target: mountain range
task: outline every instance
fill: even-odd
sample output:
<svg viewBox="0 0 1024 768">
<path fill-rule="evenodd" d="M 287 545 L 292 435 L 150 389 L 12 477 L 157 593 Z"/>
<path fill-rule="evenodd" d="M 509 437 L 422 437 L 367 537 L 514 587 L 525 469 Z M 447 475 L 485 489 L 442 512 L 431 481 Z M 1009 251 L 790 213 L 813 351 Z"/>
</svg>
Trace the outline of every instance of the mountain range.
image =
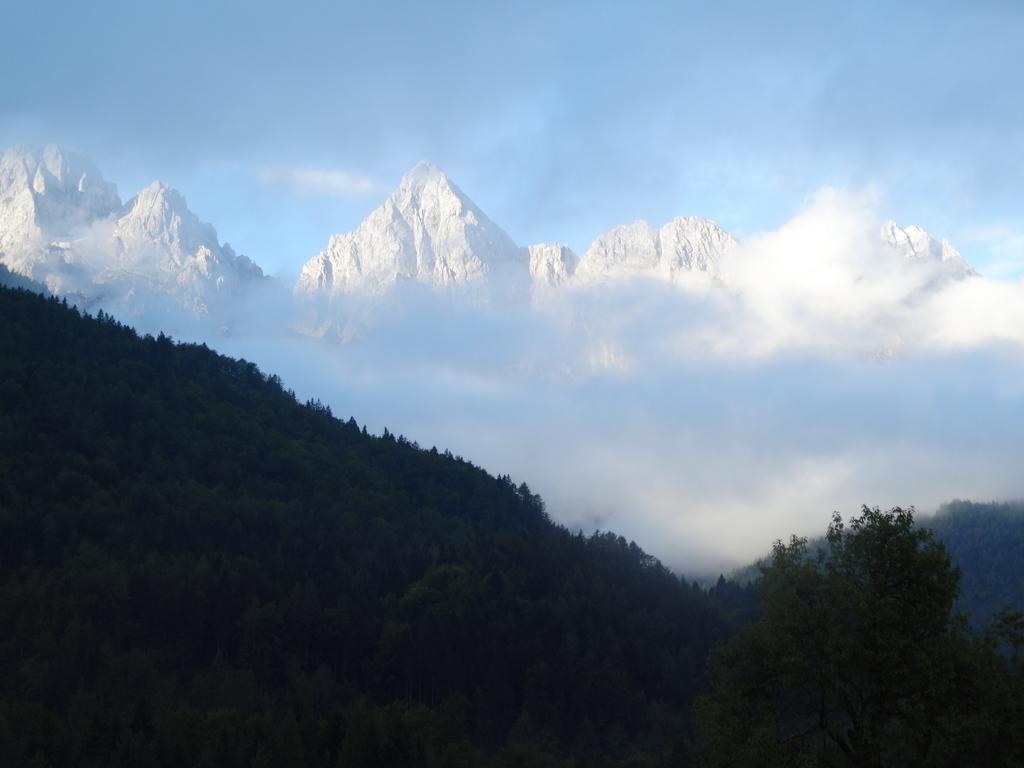
<svg viewBox="0 0 1024 768">
<path fill-rule="evenodd" d="M 535 301 L 562 292 L 641 278 L 680 287 L 711 286 L 728 290 L 739 266 L 729 261 L 739 242 L 711 220 L 697 216 L 678 217 L 658 228 L 644 221 L 621 225 L 597 237 L 581 257 L 560 242 L 519 246 L 441 170 L 424 161 L 409 171 L 389 198 L 352 231 L 331 236 L 324 250 L 306 262 L 292 291 L 297 302 L 342 303 L 358 297 L 373 300 L 401 284 L 419 285 L 486 303 Z M 0 262 L 11 271 L 45 284 L 50 291 L 74 297 L 87 306 L 100 303 L 133 317 L 157 305 L 220 319 L 229 315 L 231 300 L 268 281 L 260 267 L 219 240 L 215 229 L 191 212 L 183 195 L 157 180 L 124 203 L 93 163 L 78 153 L 51 146 L 41 149 L 22 146 L 7 150 L 0 159 Z M 897 258 L 931 267 L 943 282 L 977 274 L 946 240 L 938 240 L 916 225 L 903 228 L 890 221 L 881 228 L 880 241 Z"/>
<path fill-rule="evenodd" d="M 217 311 L 226 297 L 237 294 L 253 282 L 264 280 L 262 270 L 246 257 L 235 254 L 229 244 L 220 244 L 214 227 L 200 220 L 189 208 L 183 195 L 157 180 L 123 204 L 114 185 L 105 181 L 96 166 L 82 155 L 50 145 L 42 150 L 23 146 L 6 151 L 0 159 L 0 261 L 13 272 L 43 284 L 54 293 L 75 297 L 87 304 L 109 304 L 133 314 L 168 300 L 179 308 L 201 315 Z"/>
</svg>

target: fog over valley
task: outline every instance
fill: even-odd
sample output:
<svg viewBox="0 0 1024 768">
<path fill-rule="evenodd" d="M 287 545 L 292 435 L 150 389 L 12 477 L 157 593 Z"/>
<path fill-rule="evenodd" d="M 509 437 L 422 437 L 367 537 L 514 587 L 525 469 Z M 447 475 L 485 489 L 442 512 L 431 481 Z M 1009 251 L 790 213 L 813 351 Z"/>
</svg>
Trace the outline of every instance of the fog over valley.
<svg viewBox="0 0 1024 768">
<path fill-rule="evenodd" d="M 862 503 L 911 506 L 926 512 L 953 498 L 1002 499 L 1023 493 L 1011 443 L 1023 420 L 1024 284 L 980 275 L 950 244 L 918 228 L 885 220 L 876 194 L 823 188 L 780 227 L 735 239 L 711 221 L 693 215 L 655 226 L 639 221 L 598 236 L 581 256 L 559 244 L 520 247 L 439 168 L 422 162 L 403 177 L 392 194 L 354 231 L 333 236 L 324 251 L 311 257 L 294 285 L 267 276 L 191 211 L 183 194 L 156 181 L 125 204 L 91 161 L 76 152 L 16 147 L 4 153 L 0 215 L 4 266 L 95 312 L 101 308 L 147 332 L 203 342 L 280 376 L 303 399 L 319 399 L 341 416 L 464 456 L 493 472 L 525 481 L 546 499 L 552 518 L 574 529 L 620 531 L 681 572 L 701 573 L 734 567 L 764 553 L 767 542 L 794 532 L 816 534 L 823 512 L 857 510 Z"/>
<path fill-rule="evenodd" d="M 679 768 L 1024 766 L 1024 88 L 1024 2 L 593 2 L 417 2 L 32 0 L 3 7 L 5 76 L 0 108 L 0 762 L 3 768 L 392 768 Z"/>
</svg>

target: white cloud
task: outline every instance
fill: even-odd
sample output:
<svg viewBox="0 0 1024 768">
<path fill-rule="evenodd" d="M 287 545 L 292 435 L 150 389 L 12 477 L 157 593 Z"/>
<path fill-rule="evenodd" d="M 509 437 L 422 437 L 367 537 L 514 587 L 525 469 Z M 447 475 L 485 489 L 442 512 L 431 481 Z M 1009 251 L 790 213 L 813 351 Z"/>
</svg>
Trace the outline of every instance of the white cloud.
<svg viewBox="0 0 1024 768">
<path fill-rule="evenodd" d="M 1007 281 L 974 277 L 946 287 L 931 297 L 921 311 L 922 321 L 928 335 L 924 342 L 940 348 L 973 348 L 980 345 L 1006 343 L 1013 345 L 1024 345 L 1024 281 Z"/>
<path fill-rule="evenodd" d="M 956 265 L 938 258 L 909 258 L 879 237 L 882 226 L 875 194 L 826 189 L 818 192 L 796 216 L 777 229 L 749 236 L 723 260 L 727 286 L 710 292 L 703 284 L 676 286 L 640 282 L 566 294 L 572 323 L 587 330 L 591 346 L 612 345 L 632 365 L 640 367 L 667 354 L 681 360 L 754 360 L 794 354 L 809 354 L 830 359 L 867 359 L 948 352 L 1010 343 L 1024 345 L 1024 282 L 959 273 Z"/>
<path fill-rule="evenodd" d="M 821 534 L 833 509 L 855 514 L 861 504 L 934 506 L 956 497 L 987 499 L 1024 496 L 1018 435 L 1024 423 L 1024 283 L 977 277 L 950 280 L 941 263 L 912 262 L 879 242 L 880 219 L 874 195 L 825 190 L 782 227 L 748 237 L 729 263 L 729 290 L 688 289 L 648 280 L 572 292 L 534 309 L 467 305 L 410 285 L 371 306 L 343 303 L 360 334 L 344 344 L 284 334 L 296 317 L 286 297 L 238 308 L 260 322 L 212 342 L 224 352 L 256 361 L 306 398 L 317 397 L 378 433 L 384 427 L 422 443 L 450 449 L 495 473 L 509 473 L 546 497 L 551 516 L 567 525 L 618 531 L 690 576 L 758 557 L 778 537 Z"/>
<path fill-rule="evenodd" d="M 281 165 L 269 165 L 261 168 L 257 175 L 260 182 L 265 185 L 283 188 L 294 194 L 305 196 L 322 197 L 360 198 L 380 193 L 385 188 L 383 184 L 368 176 L 337 169 L 325 169 L 309 168 Z"/>
</svg>

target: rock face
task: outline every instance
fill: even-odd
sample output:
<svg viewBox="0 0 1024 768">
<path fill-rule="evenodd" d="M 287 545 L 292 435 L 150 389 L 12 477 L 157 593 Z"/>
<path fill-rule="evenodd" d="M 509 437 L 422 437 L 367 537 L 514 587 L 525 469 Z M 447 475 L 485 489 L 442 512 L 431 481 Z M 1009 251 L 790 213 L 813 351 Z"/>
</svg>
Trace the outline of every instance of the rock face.
<svg viewBox="0 0 1024 768">
<path fill-rule="evenodd" d="M 422 285 L 437 290 L 493 296 L 532 296 L 549 298 L 563 291 L 638 279 L 655 280 L 683 287 L 730 286 L 730 256 L 740 243 L 712 220 L 696 216 L 678 217 L 657 228 L 643 221 L 620 226 L 596 238 L 581 258 L 559 242 L 519 248 L 502 229 L 492 222 L 443 172 L 426 162 L 408 172 L 392 195 L 352 232 L 331 236 L 327 248 L 304 265 L 294 292 L 301 299 L 346 297 L 349 307 L 357 299 L 374 299 L 402 283 Z M 918 226 L 902 228 L 891 222 L 882 229 L 881 242 L 906 259 L 937 270 L 928 285 L 976 274 L 948 242 L 936 240 Z"/>
<path fill-rule="evenodd" d="M 76 231 L 98 219 L 110 216 L 120 209 L 121 203 L 114 185 L 104 181 L 100 173 L 91 162 L 79 154 L 51 146 L 41 150 L 26 146 L 19 146 L 4 152 L 0 159 L 0 255 L 9 256 L 42 245 L 47 239 L 66 240 Z"/>
<path fill-rule="evenodd" d="M 349 293 L 380 294 L 400 281 L 413 281 L 433 288 L 452 289 L 481 284 L 496 271 L 519 271 L 526 275 L 527 259 L 525 251 L 517 247 L 504 231 L 490 220 L 444 173 L 429 163 L 420 163 L 403 177 L 398 188 L 351 233 L 331 236 L 327 248 L 303 266 L 296 288 L 298 294 L 324 293 L 330 296 Z"/>
<path fill-rule="evenodd" d="M 581 257 L 560 243 L 519 246 L 444 173 L 430 163 L 420 163 L 403 177 L 396 190 L 353 231 L 332 236 L 324 250 L 304 265 L 294 290 L 305 325 L 319 333 L 340 318 L 343 324 L 397 286 L 403 285 L 495 303 L 552 297 L 635 279 L 654 280 L 683 288 L 736 287 L 741 260 L 729 258 L 739 243 L 713 221 L 696 216 L 676 218 L 657 229 L 644 221 L 621 226 L 597 237 Z M 14 273 L 46 285 L 52 291 L 73 296 L 87 306 L 98 303 L 136 317 L 153 309 L 220 318 L 240 311 L 234 300 L 258 285 L 270 286 L 257 265 L 218 241 L 217 231 L 190 211 L 183 195 L 156 181 L 122 205 L 116 189 L 87 158 L 52 145 L 43 149 L 16 146 L 0 156 L 0 263 Z M 913 298 L 949 282 L 977 274 L 948 242 L 935 239 L 917 225 L 903 228 L 890 221 L 881 228 L 881 245 L 922 277 Z M 341 299 L 330 312 L 322 312 L 335 299 Z"/>
<path fill-rule="evenodd" d="M 591 283 L 611 279 L 645 277 L 683 283 L 696 274 L 718 279 L 722 272 L 722 261 L 736 244 L 735 240 L 715 223 L 702 217 L 679 217 L 657 229 L 642 221 L 620 226 L 598 237 L 583 256 L 576 271 L 576 280 L 581 283 Z"/>
<path fill-rule="evenodd" d="M 116 257 L 114 273 L 144 275 L 156 290 L 169 294 L 177 294 L 191 302 L 193 310 L 200 313 L 209 311 L 218 294 L 232 294 L 244 289 L 247 284 L 263 277 L 262 270 L 246 257 L 236 255 L 228 244 L 219 244 L 216 231 L 210 224 L 201 221 L 188 207 L 185 199 L 175 190 L 160 182 L 154 182 L 126 204 L 123 214 L 114 221 L 112 231 Z"/>
<path fill-rule="evenodd" d="M 304 265 L 294 292 L 304 297 L 379 296 L 405 280 L 438 289 L 488 288 L 491 294 L 520 295 L 527 284 L 535 292 L 635 277 L 684 282 L 696 275 L 717 279 L 721 276 L 721 262 L 736 241 L 713 222 L 699 217 L 680 217 L 655 230 L 644 221 L 619 227 L 597 238 L 582 259 L 562 244 L 539 244 L 521 248 L 480 210 L 442 171 L 425 162 L 408 172 L 392 195 L 352 232 L 331 236 L 327 248 Z"/>
<path fill-rule="evenodd" d="M 104 181 L 98 170 L 83 156 L 52 146 L 39 150 L 25 146 L 6 151 L 0 161 L 0 261 L 11 271 L 45 284 L 53 292 L 74 295 L 87 303 L 101 301 L 109 306 L 127 303 L 140 312 L 153 303 L 170 304 L 200 315 L 218 313 L 218 305 L 264 276 L 250 259 L 235 254 L 228 244 L 220 245 L 214 227 L 198 220 L 180 194 L 161 182 L 154 182 L 123 206 L 114 185 Z"/>
<path fill-rule="evenodd" d="M 940 267 L 944 275 L 954 279 L 977 275 L 976 271 L 964 260 L 958 251 L 945 239 L 939 241 L 918 225 L 910 225 L 903 229 L 893 221 L 888 221 L 883 225 L 881 235 L 883 241 L 907 259 L 915 262 Z"/>
<path fill-rule="evenodd" d="M 569 247 L 556 243 L 551 244 L 538 244 L 529 246 L 529 274 L 534 287 L 557 288 L 566 285 L 574 276 L 579 260 L 575 253 Z"/>
</svg>

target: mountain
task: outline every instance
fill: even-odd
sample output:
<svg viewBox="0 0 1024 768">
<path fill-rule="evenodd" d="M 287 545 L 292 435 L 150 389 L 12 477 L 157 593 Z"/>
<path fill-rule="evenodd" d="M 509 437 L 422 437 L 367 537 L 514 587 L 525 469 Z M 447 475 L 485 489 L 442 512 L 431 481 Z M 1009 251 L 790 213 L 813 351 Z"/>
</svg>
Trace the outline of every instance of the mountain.
<svg viewBox="0 0 1024 768">
<path fill-rule="evenodd" d="M 893 220 L 883 224 L 881 236 L 883 241 L 904 257 L 912 262 L 939 267 L 945 277 L 957 279 L 978 274 L 962 257 L 958 251 L 945 239 L 939 241 L 919 226 L 913 224 L 902 229 Z"/>
<path fill-rule="evenodd" d="M 0 157 L 0 256 L 9 259 L 43 245 L 48 241 L 68 240 L 78 231 L 96 220 L 115 214 L 121 206 L 116 187 L 104 180 L 96 167 L 82 155 L 52 146 L 40 150 L 21 145 L 6 151 Z"/>
<path fill-rule="evenodd" d="M 581 258 L 561 243 L 518 246 L 440 169 L 423 162 L 407 173 L 391 196 L 352 232 L 331 236 L 327 248 L 304 265 L 294 292 L 302 299 L 380 297 L 402 282 L 421 285 L 438 290 L 489 296 L 500 295 L 522 298 L 528 291 L 550 296 L 562 289 L 582 288 L 640 278 L 662 281 L 684 287 L 698 285 L 730 285 L 730 255 L 738 246 L 737 240 L 711 220 L 697 216 L 679 217 L 656 229 L 645 221 L 619 226 L 597 237 Z M 881 240 L 895 255 L 924 266 L 939 267 L 940 279 L 956 279 L 976 274 L 948 242 L 934 239 L 918 226 L 901 228 L 891 221 L 882 228 Z"/>
<path fill-rule="evenodd" d="M 1024 610 L 1024 503 L 980 503 L 959 500 L 943 505 L 933 517 L 922 518 L 921 524 L 931 528 L 947 548 L 955 564 L 963 570 L 957 607 L 968 614 L 976 625 L 980 625 L 1004 608 Z"/>
<path fill-rule="evenodd" d="M 634 545 L 608 532 L 587 537 L 553 524 L 528 486 L 493 476 L 450 453 L 424 449 L 386 432 L 377 438 L 314 401 L 302 406 L 277 378 L 199 345 L 177 345 L 164 336 L 143 337 L 106 315 L 88 318 L 54 298 L 0 288 L 0 675 L 0 749 L 5 765 L 266 766 L 667 765 L 682 762 L 689 747 L 689 707 L 702 685 L 707 652 L 727 631 L 711 602 Z"/>
<path fill-rule="evenodd" d="M 326 249 L 304 265 L 295 292 L 306 296 L 350 294 L 379 295 L 405 280 L 443 289 L 494 284 L 498 279 L 515 282 L 513 293 L 521 293 L 524 283 L 546 289 L 635 276 L 644 276 L 677 281 L 694 272 L 719 277 L 722 257 L 736 244 L 732 237 L 708 220 L 697 217 L 681 217 L 656 230 L 643 222 L 619 227 L 597 238 L 581 259 L 562 244 L 536 244 L 523 249 L 485 215 L 442 171 L 428 163 L 420 163 L 403 177 L 397 189 L 351 233 L 332 236 Z"/>
<path fill-rule="evenodd" d="M 42 150 L 17 146 L 0 157 L 0 265 L 86 307 L 101 307 L 152 328 L 178 327 L 192 319 L 224 330 L 241 318 L 259 314 L 262 319 L 314 335 L 335 331 L 345 340 L 363 332 L 376 308 L 390 314 L 396 305 L 379 301 L 399 285 L 495 307 L 521 305 L 639 279 L 686 288 L 744 291 L 744 259 L 732 257 L 740 248 L 737 240 L 711 220 L 696 216 L 679 217 L 657 228 L 641 220 L 600 234 L 581 257 L 560 243 L 519 246 L 440 169 L 424 161 L 405 174 L 392 194 L 350 233 L 332 235 L 325 249 L 304 265 L 292 292 L 296 304 L 289 306 L 284 287 L 265 278 L 257 265 L 219 241 L 216 230 L 190 211 L 183 195 L 156 181 L 125 204 L 92 163 L 79 154 L 51 146 Z M 920 227 L 886 223 L 879 243 L 914 273 L 900 285 L 914 288 L 893 299 L 915 306 L 945 284 L 977 274 L 946 240 L 937 240 Z M 247 313 L 246 305 L 266 306 L 265 297 L 280 305 L 281 312 Z M 288 322 L 273 320 L 291 312 Z"/>
<path fill-rule="evenodd" d="M 397 189 L 352 232 L 331 236 L 327 248 L 304 265 L 295 289 L 299 296 L 379 295 L 405 280 L 438 289 L 503 288 L 506 295 L 522 296 L 529 285 L 535 290 L 581 285 L 638 276 L 679 282 L 696 273 L 719 278 L 722 260 L 736 241 L 711 221 L 698 217 L 680 217 L 657 230 L 642 222 L 621 227 L 597 238 L 581 259 L 562 244 L 536 244 L 523 249 L 485 215 L 445 173 L 429 163 L 420 163 L 403 177 Z"/>
<path fill-rule="evenodd" d="M 326 249 L 304 265 L 296 286 L 296 293 L 334 295 L 351 293 L 380 294 L 399 282 L 410 281 L 439 289 L 482 288 L 488 278 L 498 275 L 509 281 L 520 281 L 528 272 L 528 256 L 495 224 L 439 169 L 424 161 L 403 176 L 398 188 L 351 233 L 331 236 Z"/>
<path fill-rule="evenodd" d="M 632 277 L 646 277 L 672 282 L 684 282 L 696 275 L 718 278 L 722 276 L 722 262 L 736 245 L 736 240 L 710 220 L 700 217 L 679 217 L 657 230 L 644 221 L 618 227 L 598 237 L 583 256 L 576 271 L 575 281 L 582 284 Z"/>
<path fill-rule="evenodd" d="M 114 221 L 112 230 L 113 260 L 104 277 L 142 278 L 154 292 L 166 295 L 176 295 L 192 310 L 201 314 L 209 313 L 221 294 L 236 295 L 263 278 L 262 270 L 246 257 L 237 255 L 228 244 L 221 245 L 213 227 L 199 219 L 188 207 L 185 198 L 175 190 L 160 182 L 154 182 L 140 192 L 124 206 L 122 214 Z"/>
<path fill-rule="evenodd" d="M 215 229 L 194 216 L 182 195 L 161 182 L 154 182 L 122 206 L 114 184 L 107 183 L 92 163 L 77 153 L 50 146 L 40 150 L 30 147 L 15 147 L 0 157 L 0 262 L 13 272 L 42 283 L 55 293 L 73 296 L 86 305 L 98 304 L 134 315 L 171 306 L 201 315 L 215 315 L 225 310 L 229 299 L 263 278 L 262 272 L 252 261 L 219 243 Z"/>
<path fill-rule="evenodd" d="M 566 285 L 573 277 L 579 263 L 579 259 L 571 249 L 558 243 L 551 244 L 536 244 L 528 247 L 529 259 L 529 273 L 534 286 L 545 288 L 557 288 Z"/>
</svg>

